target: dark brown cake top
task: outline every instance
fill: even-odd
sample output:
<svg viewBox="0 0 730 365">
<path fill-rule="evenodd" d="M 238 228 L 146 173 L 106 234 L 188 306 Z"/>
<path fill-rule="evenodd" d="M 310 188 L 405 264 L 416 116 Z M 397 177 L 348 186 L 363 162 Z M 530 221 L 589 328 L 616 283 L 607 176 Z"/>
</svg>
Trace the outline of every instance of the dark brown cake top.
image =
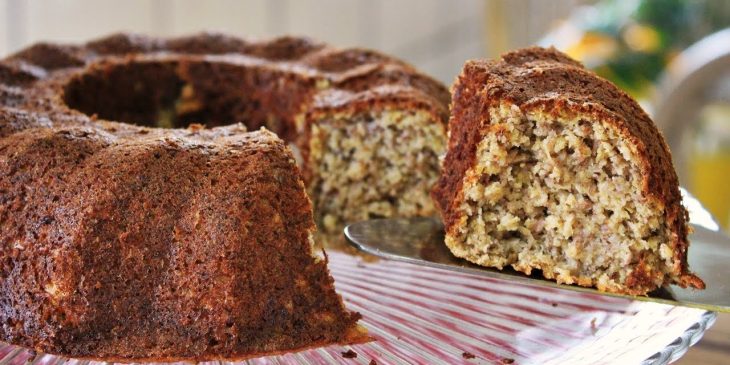
<svg viewBox="0 0 730 365">
<path fill-rule="evenodd" d="M 403 62 L 392 57 L 375 51 L 354 48 L 341 50 L 307 38 L 286 36 L 268 40 L 248 40 L 216 33 L 202 33 L 197 35 L 165 39 L 132 34 L 117 34 L 91 41 L 83 45 L 36 44 L 0 61 L 0 97 L 0 105 L 17 107 L 34 112 L 56 112 L 71 116 L 75 110 L 68 110 L 62 89 L 75 79 L 82 78 L 91 71 L 116 72 L 107 64 L 164 63 L 168 66 L 158 66 L 161 77 L 171 78 L 167 85 L 178 92 L 170 74 L 191 71 L 185 64 L 193 64 L 192 71 L 203 69 L 202 63 L 211 65 L 205 72 L 214 73 L 213 68 L 237 68 L 239 73 L 230 77 L 239 80 L 239 94 L 267 94 L 278 100 L 256 100 L 259 109 L 276 114 L 293 114 L 301 112 L 301 103 L 308 101 L 321 91 L 337 90 L 348 95 L 347 99 L 367 100 L 372 105 L 382 106 L 394 98 L 403 98 L 406 94 L 421 104 L 426 104 L 434 109 L 446 109 L 450 98 L 448 90 L 436 81 Z M 252 110 L 227 111 L 225 123 L 244 122 L 251 129 L 257 129 L 267 117 Z M 123 95 L 119 90 L 119 95 L 102 94 L 96 98 L 117 99 Z M 291 130 L 273 131 L 285 138 L 290 137 Z M 19 96 L 11 93 L 13 88 L 23 89 Z M 132 74 L 136 71 L 121 68 L 120 73 Z M 204 86 L 204 80 L 198 80 L 195 86 Z M 374 87 L 381 87 L 381 92 L 370 92 Z M 110 85 L 121 88 L 133 85 Z M 82 94 L 95 93 L 84 89 Z M 281 99 L 292 99 L 287 104 Z M 221 125 L 222 120 L 211 125 Z M 225 82 L 214 79 L 209 82 Z M 78 109 L 76 104 L 70 109 Z"/>
</svg>

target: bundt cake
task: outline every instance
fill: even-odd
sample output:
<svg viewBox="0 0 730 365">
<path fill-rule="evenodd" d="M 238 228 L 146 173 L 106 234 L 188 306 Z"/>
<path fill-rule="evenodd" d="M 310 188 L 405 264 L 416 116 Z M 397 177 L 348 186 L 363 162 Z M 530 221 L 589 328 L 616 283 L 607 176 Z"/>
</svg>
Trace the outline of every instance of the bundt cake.
<svg viewBox="0 0 730 365">
<path fill-rule="evenodd" d="M 447 245 L 455 255 L 477 264 L 501 269 L 507 265 L 527 274 L 539 269 L 544 277 L 563 283 L 597 287 L 601 291 L 641 295 L 667 283 L 704 289 L 703 281 L 688 271 L 687 259 L 688 239 L 687 213 L 681 202 L 678 181 L 665 140 L 637 103 L 611 83 L 584 69 L 582 65 L 554 49 L 530 48 L 505 54 L 497 61 L 468 61 L 455 83 L 447 152 L 441 177 L 432 193 L 445 224 Z"/>
<path fill-rule="evenodd" d="M 314 224 L 310 191 L 318 221 L 325 232 L 336 232 L 343 223 L 375 216 L 434 214 L 428 192 L 438 175 L 438 156 L 444 148 L 449 93 L 439 84 L 402 62 L 376 52 L 353 49 L 341 50 L 302 38 L 285 37 L 259 43 L 211 33 L 168 40 L 121 34 L 79 45 L 37 44 L 0 61 L 0 340 L 39 351 L 73 357 L 129 361 L 237 359 L 336 343 L 353 343 L 367 339 L 356 324 L 360 315 L 347 311 L 334 289 L 324 258 L 312 255 Z M 298 148 L 301 171 L 287 143 Z"/>
</svg>

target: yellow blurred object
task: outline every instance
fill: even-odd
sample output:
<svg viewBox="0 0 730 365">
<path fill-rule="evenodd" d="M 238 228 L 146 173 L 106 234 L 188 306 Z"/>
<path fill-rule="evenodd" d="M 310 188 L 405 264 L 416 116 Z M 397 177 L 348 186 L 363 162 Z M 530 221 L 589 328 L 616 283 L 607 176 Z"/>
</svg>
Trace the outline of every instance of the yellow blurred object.
<svg viewBox="0 0 730 365">
<path fill-rule="evenodd" d="M 726 231 L 730 231 L 730 104 L 722 103 L 706 105 L 700 115 L 700 125 L 689 161 L 691 191 L 715 217 L 719 223 Z"/>
<path fill-rule="evenodd" d="M 693 193 L 713 215 L 723 227 L 726 231 L 730 229 L 730 151 L 724 151 L 724 152 L 712 154 L 695 154 L 690 162 L 691 183 L 693 188 Z"/>
<path fill-rule="evenodd" d="M 634 51 L 641 52 L 654 52 L 658 50 L 661 45 L 661 37 L 657 30 L 649 26 L 635 23 L 627 26 L 623 33 L 623 38 L 628 47 Z"/>
<path fill-rule="evenodd" d="M 611 58 L 618 50 L 618 46 L 615 40 L 610 36 L 605 34 L 594 32 L 587 32 L 582 35 L 580 41 L 566 49 L 565 52 L 570 56 L 584 63 L 589 64 L 602 60 Z"/>
</svg>

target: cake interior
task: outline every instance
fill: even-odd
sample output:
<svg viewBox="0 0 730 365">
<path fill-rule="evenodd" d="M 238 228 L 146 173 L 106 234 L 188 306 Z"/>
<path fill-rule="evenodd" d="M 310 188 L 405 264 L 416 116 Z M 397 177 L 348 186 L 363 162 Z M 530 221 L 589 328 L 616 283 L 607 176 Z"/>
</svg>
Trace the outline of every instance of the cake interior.
<svg viewBox="0 0 730 365">
<path fill-rule="evenodd" d="M 310 144 L 309 163 L 314 172 L 309 191 L 316 207 L 315 218 L 320 228 L 325 234 L 340 235 L 345 224 L 374 218 L 401 216 L 425 216 L 434 214 L 434 207 L 428 192 L 438 178 L 439 157 L 445 150 L 445 134 L 443 126 L 432 114 L 422 110 L 397 110 L 388 109 L 354 114 L 344 112 L 327 114 L 313 123 Z"/>
<path fill-rule="evenodd" d="M 674 265 L 673 249 L 669 245 L 669 231 L 663 219 L 663 206 L 642 196 L 640 168 L 632 148 L 613 126 L 581 116 L 549 114 L 538 108 L 524 113 L 516 106 L 504 102 L 489 109 L 491 121 L 483 140 L 477 146 L 475 166 L 468 171 L 464 180 L 463 219 L 458 223 L 453 236 L 447 238 L 447 244 L 456 255 L 481 265 L 501 268 L 510 266 L 529 275 L 533 269 L 541 269 L 544 276 L 562 283 L 596 286 L 601 290 L 614 291 L 625 289 L 626 282 L 637 267 L 657 277 L 655 284 L 644 283 L 644 287 L 654 287 L 667 281 Z"/>
</svg>

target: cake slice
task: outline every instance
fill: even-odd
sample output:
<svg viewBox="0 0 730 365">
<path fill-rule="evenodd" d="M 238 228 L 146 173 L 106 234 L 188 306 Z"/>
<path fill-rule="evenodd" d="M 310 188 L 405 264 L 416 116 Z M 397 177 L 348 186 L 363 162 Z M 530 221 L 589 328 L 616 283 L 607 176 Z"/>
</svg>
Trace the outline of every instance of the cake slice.
<svg viewBox="0 0 730 365">
<path fill-rule="evenodd" d="M 468 61 L 454 86 L 448 148 L 439 181 L 432 194 L 445 222 L 447 245 L 454 255 L 480 265 L 502 269 L 509 266 L 527 274 L 540 269 L 543 276 L 561 283 L 594 286 L 603 291 L 636 295 L 643 295 L 662 285 L 675 284 L 685 287 L 704 288 L 704 282 L 689 271 L 687 263 L 688 238 L 687 212 L 682 205 L 677 179 L 666 142 L 651 120 L 635 101 L 611 83 L 584 69 L 582 65 L 554 49 L 529 48 L 505 54 L 497 61 Z"/>
</svg>

